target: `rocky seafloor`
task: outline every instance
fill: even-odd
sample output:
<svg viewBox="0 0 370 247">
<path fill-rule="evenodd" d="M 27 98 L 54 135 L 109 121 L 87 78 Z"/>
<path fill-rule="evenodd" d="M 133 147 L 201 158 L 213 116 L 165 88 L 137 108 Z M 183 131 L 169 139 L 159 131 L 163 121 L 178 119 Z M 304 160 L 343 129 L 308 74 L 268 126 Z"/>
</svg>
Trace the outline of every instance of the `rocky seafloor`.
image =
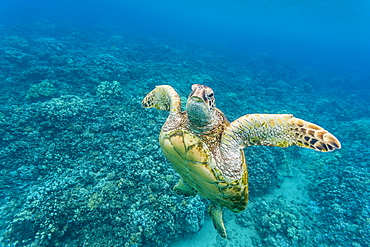
<svg viewBox="0 0 370 247">
<path fill-rule="evenodd" d="M 187 236 L 197 234 L 208 217 L 205 212 L 207 201 L 199 197 L 188 198 L 173 194 L 172 189 L 179 178 L 161 153 L 157 140 L 159 131 L 168 113 L 140 107 L 141 99 L 158 84 L 171 84 L 183 97 L 184 103 L 192 83 L 201 83 L 214 88 L 218 107 L 232 120 L 246 113 L 291 113 L 300 118 L 319 124 L 337 136 L 342 143 L 342 149 L 333 153 L 320 153 L 295 147 L 287 149 L 256 147 L 245 149 L 249 166 L 251 203 L 246 211 L 240 214 L 229 214 L 242 229 L 255 229 L 255 236 L 249 236 L 254 246 L 370 246 L 370 199 L 369 195 L 370 127 L 370 92 L 350 88 L 356 77 L 339 75 L 325 81 L 317 74 L 304 72 L 287 63 L 263 54 L 253 57 L 240 57 L 192 42 L 187 43 L 150 37 L 139 37 L 119 30 L 99 31 L 86 30 L 41 23 L 25 26 L 0 26 L 0 223 L 1 245 L 6 246 L 166 246 Z M 297 190 L 304 195 L 299 200 L 289 196 L 290 186 L 284 187 L 284 182 L 297 176 L 304 177 Z M 216 246 L 241 246 L 231 233 L 229 240 L 218 239 Z M 276 191 L 288 192 L 276 196 Z"/>
</svg>

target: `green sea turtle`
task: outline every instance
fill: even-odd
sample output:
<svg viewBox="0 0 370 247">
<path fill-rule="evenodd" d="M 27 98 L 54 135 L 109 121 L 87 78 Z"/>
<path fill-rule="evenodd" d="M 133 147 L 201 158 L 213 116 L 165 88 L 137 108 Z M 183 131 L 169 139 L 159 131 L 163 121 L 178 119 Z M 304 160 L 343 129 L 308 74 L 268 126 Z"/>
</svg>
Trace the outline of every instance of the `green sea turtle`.
<svg viewBox="0 0 370 247">
<path fill-rule="evenodd" d="M 285 147 L 295 145 L 324 152 L 342 148 L 336 137 L 317 125 L 294 117 L 289 114 L 251 114 L 245 115 L 230 123 L 225 116 L 215 105 L 215 99 L 213 90 L 206 86 L 194 84 L 186 105 L 186 111 L 182 111 L 180 98 L 177 92 L 169 85 L 158 86 L 143 99 L 142 106 L 146 108 L 153 107 L 160 110 L 165 110 L 170 112 L 168 117 L 160 132 L 159 141 L 164 154 L 173 167 L 181 176 L 180 180 L 174 188 L 174 192 L 187 196 L 194 196 L 198 193 L 211 201 L 208 211 L 215 227 L 223 239 L 227 237 L 222 215 L 223 206 L 236 214 L 246 209 L 248 198 L 248 179 L 247 166 L 243 149 L 248 146 L 257 145 Z"/>
</svg>

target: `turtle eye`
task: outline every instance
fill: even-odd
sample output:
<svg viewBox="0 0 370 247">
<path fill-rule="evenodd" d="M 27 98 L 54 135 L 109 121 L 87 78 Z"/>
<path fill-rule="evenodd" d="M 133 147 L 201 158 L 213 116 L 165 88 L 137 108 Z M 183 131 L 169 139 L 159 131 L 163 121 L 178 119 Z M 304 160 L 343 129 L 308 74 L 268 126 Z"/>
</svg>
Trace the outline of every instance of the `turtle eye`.
<svg viewBox="0 0 370 247">
<path fill-rule="evenodd" d="M 210 88 L 207 88 L 205 91 L 205 93 L 208 99 L 213 99 L 214 95 L 214 91 Z"/>
</svg>

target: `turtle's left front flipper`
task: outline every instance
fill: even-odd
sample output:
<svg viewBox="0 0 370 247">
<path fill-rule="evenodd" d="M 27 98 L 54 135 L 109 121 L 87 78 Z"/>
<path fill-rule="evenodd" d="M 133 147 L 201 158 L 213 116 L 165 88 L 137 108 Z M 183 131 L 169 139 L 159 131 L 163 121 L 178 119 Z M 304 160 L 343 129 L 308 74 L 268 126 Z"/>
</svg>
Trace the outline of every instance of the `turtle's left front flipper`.
<svg viewBox="0 0 370 247">
<path fill-rule="evenodd" d="M 172 113 L 180 113 L 181 111 L 181 102 L 180 97 L 178 94 L 171 86 L 167 85 L 159 85 L 161 86 L 156 86 L 156 88 L 146 95 L 142 102 L 142 106 L 145 108 L 155 108 L 161 110 L 169 111 Z"/>
<path fill-rule="evenodd" d="M 288 147 L 294 145 L 325 152 L 341 148 L 341 145 L 337 138 L 321 127 L 312 123 L 296 118 L 289 114 L 248 114 L 250 115 L 245 115 L 232 122 L 224 131 L 221 142 L 221 149 L 228 149 L 234 147 L 244 148 L 248 146 L 257 145 Z"/>
</svg>

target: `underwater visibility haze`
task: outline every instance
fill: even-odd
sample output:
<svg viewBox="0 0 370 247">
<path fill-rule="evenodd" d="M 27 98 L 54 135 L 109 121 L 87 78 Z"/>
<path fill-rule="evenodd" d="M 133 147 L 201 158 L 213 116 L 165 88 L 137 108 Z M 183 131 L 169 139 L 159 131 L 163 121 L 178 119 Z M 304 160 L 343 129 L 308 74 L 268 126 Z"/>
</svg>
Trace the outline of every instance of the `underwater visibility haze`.
<svg viewBox="0 0 370 247">
<path fill-rule="evenodd" d="M 174 1 L 128 0 L 86 1 L 2 0 L 0 7 L 0 246 L 244 246 L 370 246 L 370 167 L 370 2 L 365 0 L 309 1 L 178 0 Z M 246 210 L 236 214 L 224 208 L 223 215 L 228 239 L 222 238 L 215 229 L 207 211 L 209 201 L 201 196 L 177 195 L 173 190 L 180 177 L 162 153 L 158 136 L 170 112 L 142 108 L 141 102 L 157 85 L 171 85 L 181 97 L 177 107 L 184 110 L 193 83 L 211 87 L 216 104 L 230 122 L 246 114 L 290 114 L 321 126 L 337 137 L 343 147 L 333 152 L 319 152 L 294 146 L 289 148 L 258 146 L 246 147 L 245 153 L 249 176 L 249 200 Z M 318 140 L 301 137 L 311 146 Z M 203 188 L 200 192 L 204 195 L 211 192 Z"/>
</svg>

